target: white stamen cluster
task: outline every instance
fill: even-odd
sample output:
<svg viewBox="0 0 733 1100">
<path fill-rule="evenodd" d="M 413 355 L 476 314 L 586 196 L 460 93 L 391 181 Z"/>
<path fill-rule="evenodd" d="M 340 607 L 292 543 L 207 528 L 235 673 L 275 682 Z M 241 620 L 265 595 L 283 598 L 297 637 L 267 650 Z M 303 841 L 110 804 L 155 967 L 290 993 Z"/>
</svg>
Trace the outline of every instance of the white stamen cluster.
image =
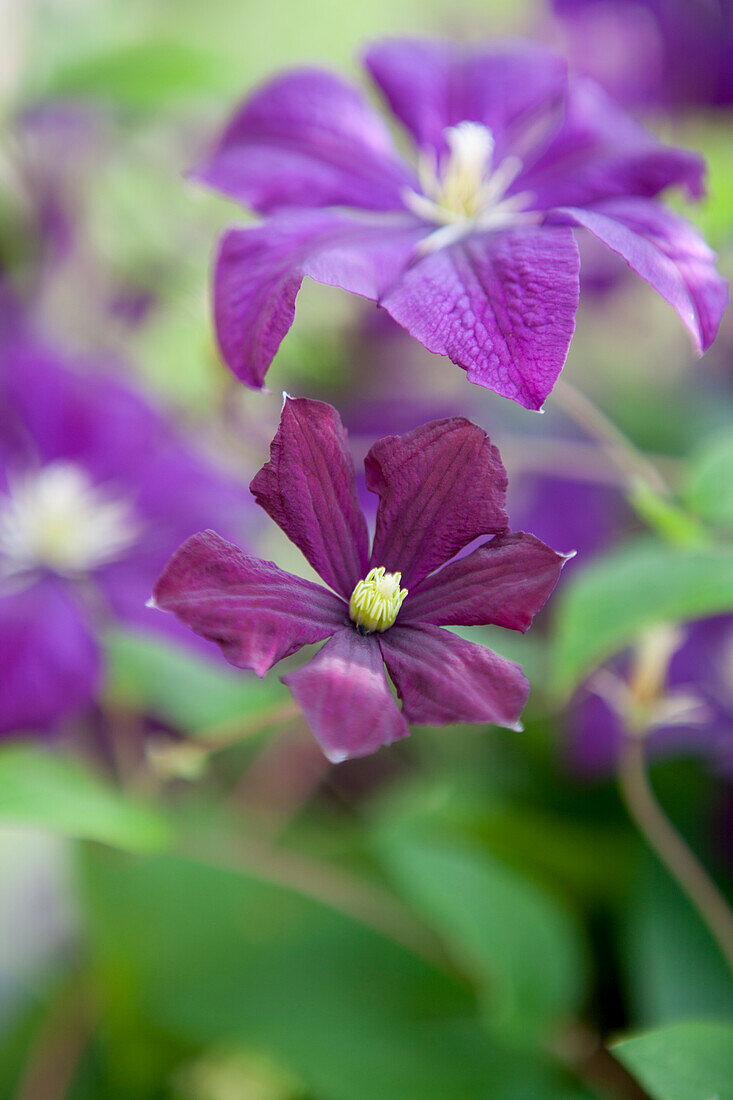
<svg viewBox="0 0 733 1100">
<path fill-rule="evenodd" d="M 351 596 L 349 607 L 350 617 L 361 633 L 383 632 L 393 625 L 408 590 L 400 587 L 402 573 L 386 573 L 384 566 L 372 569 L 356 586 Z"/>
<path fill-rule="evenodd" d="M 139 533 L 129 501 L 107 497 L 99 487 L 93 485 L 86 472 L 76 464 L 57 461 L 12 481 L 7 494 L 0 496 L 0 571 L 6 576 L 46 567 L 62 575 L 79 575 L 121 556 L 136 540 Z"/>
<path fill-rule="evenodd" d="M 494 138 L 489 128 L 474 122 L 465 121 L 444 130 L 448 153 L 438 165 L 434 154 L 420 153 L 418 165 L 418 174 L 422 188 L 422 195 L 408 188 L 402 196 L 408 208 L 419 217 L 440 227 L 422 243 L 421 252 L 432 251 L 452 243 L 468 232 L 501 228 L 523 219 L 519 216 L 531 200 L 531 193 L 523 192 L 505 198 L 506 192 L 522 169 L 522 161 L 516 156 L 508 156 L 493 170 Z"/>
</svg>

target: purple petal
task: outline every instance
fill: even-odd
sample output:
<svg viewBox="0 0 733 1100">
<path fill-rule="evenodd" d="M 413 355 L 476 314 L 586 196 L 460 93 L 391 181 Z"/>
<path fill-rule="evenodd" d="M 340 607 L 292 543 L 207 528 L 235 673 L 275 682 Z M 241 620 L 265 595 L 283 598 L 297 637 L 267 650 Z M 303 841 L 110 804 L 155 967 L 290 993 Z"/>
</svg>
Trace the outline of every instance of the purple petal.
<svg viewBox="0 0 733 1100">
<path fill-rule="evenodd" d="M 552 221 L 583 226 L 625 259 L 632 268 L 673 306 L 691 335 L 698 353 L 702 354 L 714 340 L 728 301 L 728 284 L 715 270 L 716 256 L 693 227 L 679 216 L 648 200 L 636 199 L 618 199 L 599 204 L 592 209 L 562 208 L 550 215 Z"/>
<path fill-rule="evenodd" d="M 328 584 L 348 600 L 356 584 L 365 574 L 368 555 L 368 537 L 366 523 L 358 503 L 355 473 L 344 428 L 335 409 L 324 402 L 286 398 L 277 432 L 271 444 L 270 459 L 255 476 L 250 487 L 257 502 L 301 550 L 306 558 Z"/>
<path fill-rule="evenodd" d="M 0 664 L 0 735 L 16 732 L 38 732 L 51 728 L 62 719 L 78 713 L 91 703 L 99 683 L 101 670 L 100 655 L 88 623 L 70 588 L 59 581 L 48 578 L 21 590 L 0 595 L 0 647 L 3 655 Z"/>
<path fill-rule="evenodd" d="M 417 622 L 438 625 L 495 625 L 525 632 L 529 627 L 535 614 L 542 608 L 555 586 L 567 557 L 556 552 L 531 534 L 517 533 L 498 537 L 428 577 L 408 595 L 399 616 L 400 625 Z"/>
<path fill-rule="evenodd" d="M 499 453 L 483 430 L 464 418 L 451 418 L 426 424 L 402 436 L 389 436 L 375 443 L 365 459 L 367 486 L 380 497 L 371 562 L 371 566 L 383 566 L 390 572 L 401 571 L 403 586 L 412 587 L 478 536 L 506 531 L 508 521 L 505 509 L 506 475 Z"/>
<path fill-rule="evenodd" d="M 379 748 L 409 734 L 407 722 L 400 712 L 388 685 L 379 644 L 374 636 L 362 636 L 352 627 L 338 632 L 308 664 L 282 678 L 303 711 L 309 725 L 328 759 L 335 763 L 351 758 L 369 755 Z"/>
<path fill-rule="evenodd" d="M 527 43 L 509 42 L 486 48 L 462 47 L 452 42 L 424 39 L 390 39 L 371 45 L 365 56 L 366 67 L 385 95 L 394 113 L 404 124 L 420 147 L 433 147 L 442 153 L 445 149 L 444 129 L 465 120 L 479 122 L 492 130 L 499 158 L 523 129 L 541 115 L 552 116 L 566 91 L 566 65 L 560 57 L 541 46 Z"/>
<path fill-rule="evenodd" d="M 466 371 L 470 382 L 490 388 L 530 409 L 540 409 L 562 369 L 573 333 L 579 294 L 579 261 L 577 245 L 570 230 L 551 231 L 545 227 L 533 226 L 467 238 L 464 242 L 428 255 L 406 271 L 391 291 L 379 303 L 430 351 L 446 355 Z"/>
<path fill-rule="evenodd" d="M 340 599 L 322 587 L 282 571 L 273 563 L 249 557 L 211 530 L 193 536 L 184 543 L 168 562 L 154 589 L 154 607 L 172 612 L 195 632 L 220 645 L 226 659 L 238 667 L 252 669 L 261 676 L 279 660 L 295 652 L 304 645 L 322 641 L 340 628 L 347 616 L 347 609 Z"/>
<path fill-rule="evenodd" d="M 232 118 L 211 158 L 193 174 L 196 178 L 263 213 L 287 206 L 349 206 L 373 210 L 402 209 L 401 188 L 414 185 L 414 174 L 397 155 L 388 128 L 357 90 L 328 72 L 304 69 L 277 77 L 252 95 Z"/>
<path fill-rule="evenodd" d="M 425 231 L 410 217 L 363 220 L 315 210 L 307 214 L 292 213 L 271 218 L 266 224 L 230 231 L 222 240 L 215 270 L 214 307 L 216 331 L 223 358 L 237 377 L 253 388 L 261 388 L 268 367 L 293 321 L 296 297 L 304 276 L 375 300 L 393 285 L 411 258 L 416 244 Z"/>
<path fill-rule="evenodd" d="M 653 197 L 669 186 L 683 186 L 692 198 L 700 197 L 704 191 L 705 161 L 699 154 L 683 149 L 664 145 L 649 131 L 634 120 L 592 81 L 575 79 L 570 84 L 563 123 L 548 148 L 519 178 L 515 187 L 535 193 L 531 206 L 537 209 L 548 209 L 554 206 L 582 206 L 618 196 Z"/>
<path fill-rule="evenodd" d="M 393 626 L 379 638 L 385 663 L 403 704 L 402 713 L 409 722 L 417 724 L 444 725 L 459 723 L 489 723 L 519 729 L 519 719 L 528 696 L 529 686 L 520 667 L 480 645 L 467 641 L 448 631 L 432 625 Z"/>
</svg>

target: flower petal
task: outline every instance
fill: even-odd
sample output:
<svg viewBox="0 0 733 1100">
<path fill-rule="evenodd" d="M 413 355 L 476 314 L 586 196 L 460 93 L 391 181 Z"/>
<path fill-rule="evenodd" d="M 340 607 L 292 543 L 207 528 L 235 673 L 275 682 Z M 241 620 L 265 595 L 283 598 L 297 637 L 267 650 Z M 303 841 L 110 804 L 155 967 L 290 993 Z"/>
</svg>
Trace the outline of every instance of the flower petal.
<svg viewBox="0 0 733 1100">
<path fill-rule="evenodd" d="M 697 351 L 701 355 L 714 340 L 728 301 L 728 284 L 715 270 L 715 254 L 691 225 L 676 214 L 648 200 L 628 198 L 607 201 L 589 209 L 561 208 L 550 215 L 552 222 L 571 223 L 584 227 L 625 259 L 632 268 L 673 306 L 691 335 Z"/>
<path fill-rule="evenodd" d="M 68 586 L 50 577 L 21 590 L 0 594 L 0 635 L 3 657 L 0 663 L 0 735 L 18 732 L 39 732 L 53 727 L 57 722 L 82 710 L 91 703 L 100 679 L 101 664 L 99 651 L 85 616 Z"/>
<path fill-rule="evenodd" d="M 563 123 L 549 146 L 518 180 L 516 186 L 534 193 L 532 206 L 537 209 L 548 209 L 554 206 L 581 206 L 619 196 L 653 197 L 669 186 L 683 186 L 691 198 L 700 197 L 704 191 L 705 161 L 699 154 L 689 150 L 665 145 L 652 133 L 631 117 L 592 81 L 576 78 L 570 83 Z"/>
<path fill-rule="evenodd" d="M 368 536 L 366 523 L 358 503 L 355 472 L 343 426 L 336 410 L 326 403 L 307 399 L 285 398 L 279 426 L 270 448 L 270 459 L 253 479 L 250 488 L 257 502 L 281 528 L 328 584 L 348 600 L 356 584 L 365 574 L 368 555 Z"/>
<path fill-rule="evenodd" d="M 296 297 L 304 276 L 375 300 L 392 285 L 409 261 L 424 230 L 410 216 L 360 220 L 331 212 L 315 211 L 274 216 L 264 224 L 228 232 L 223 238 L 216 263 L 214 282 L 214 311 L 217 336 L 224 360 L 238 378 L 253 388 L 261 388 L 268 368 L 293 321 Z"/>
<path fill-rule="evenodd" d="M 328 759 L 335 763 L 351 758 L 369 755 L 379 748 L 409 734 L 409 728 L 396 703 L 388 685 L 379 645 L 374 636 L 363 637 L 350 627 L 338 632 L 311 661 L 298 670 L 283 676 L 283 682 L 288 686 Z"/>
<path fill-rule="evenodd" d="M 348 206 L 376 210 L 402 208 L 400 192 L 404 186 L 414 186 L 413 173 L 397 155 L 387 126 L 357 90 L 330 73 L 314 69 L 287 73 L 265 84 L 242 105 L 231 120 L 211 158 L 192 174 L 198 179 L 262 213 L 286 206 Z"/>
<path fill-rule="evenodd" d="M 402 713 L 409 722 L 418 724 L 443 725 L 458 723 L 490 723 L 520 730 L 519 718 L 528 696 L 529 686 L 519 666 L 475 643 L 469 642 L 448 631 L 432 625 L 396 625 L 379 637 L 379 641 L 387 668 L 403 704 Z"/>
<path fill-rule="evenodd" d="M 445 355 L 468 372 L 469 381 L 488 388 L 533 410 L 541 407 L 563 367 L 574 330 L 579 293 L 579 261 L 577 245 L 568 229 L 555 232 L 546 227 L 532 226 L 473 237 L 425 257 L 406 271 L 380 304 L 430 351 Z"/>
<path fill-rule="evenodd" d="M 464 121 L 478 122 L 491 129 L 495 140 L 497 157 L 501 157 L 520 130 L 540 116 L 552 116 L 565 92 L 567 79 L 565 63 L 559 56 L 541 46 L 529 43 L 505 42 L 487 49 L 460 46 L 452 42 L 426 39 L 388 39 L 371 45 L 365 56 L 366 67 L 385 95 L 394 113 L 404 124 L 420 147 L 434 147 L 439 153 L 445 150 L 444 129 Z"/>
<path fill-rule="evenodd" d="M 193 535 L 174 554 L 155 585 L 153 600 L 156 608 L 173 613 L 192 630 L 220 646 L 227 660 L 238 667 L 252 669 L 261 676 L 279 660 L 295 652 L 304 645 L 321 641 L 334 633 L 347 617 L 347 609 L 340 599 L 322 587 L 282 571 L 273 563 L 250 557 L 211 530 Z"/>
<path fill-rule="evenodd" d="M 389 436 L 375 443 L 365 459 L 367 487 L 380 496 L 371 562 L 371 566 L 384 566 L 388 572 L 401 571 L 403 584 L 409 589 L 477 537 L 506 531 L 508 521 L 505 508 L 506 475 L 499 453 L 483 430 L 464 418 L 449 418 L 428 423 L 402 436 Z"/>
<path fill-rule="evenodd" d="M 567 556 L 558 553 L 532 535 L 520 532 L 496 538 L 430 576 L 408 595 L 399 615 L 400 625 L 415 622 L 443 625 L 495 625 L 525 632 L 554 589 Z"/>
</svg>

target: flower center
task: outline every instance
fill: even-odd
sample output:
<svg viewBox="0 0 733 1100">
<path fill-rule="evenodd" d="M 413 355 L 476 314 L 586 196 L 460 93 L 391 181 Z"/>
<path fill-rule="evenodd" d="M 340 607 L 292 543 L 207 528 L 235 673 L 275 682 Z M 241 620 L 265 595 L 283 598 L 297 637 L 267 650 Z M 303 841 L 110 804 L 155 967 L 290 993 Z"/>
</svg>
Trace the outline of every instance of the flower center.
<svg viewBox="0 0 733 1100">
<path fill-rule="evenodd" d="M 91 482 L 85 471 L 75 464 L 57 461 L 10 483 L 8 494 L 0 496 L 0 572 L 9 575 L 44 566 L 61 574 L 75 574 L 87 572 L 118 557 L 136 541 L 139 533 L 129 501 L 108 497 Z"/>
<path fill-rule="evenodd" d="M 422 188 L 421 194 L 409 189 L 404 192 L 403 199 L 407 207 L 420 218 L 440 226 L 443 231 L 434 233 L 435 243 L 430 236 L 422 249 L 429 251 L 449 243 L 471 229 L 497 229 L 514 222 L 531 200 L 531 193 L 525 192 L 506 197 L 506 193 L 522 169 L 522 162 L 517 156 L 509 155 L 494 168 L 492 164 L 495 142 L 490 129 L 475 122 L 464 121 L 455 126 L 449 127 L 443 132 L 449 150 L 437 164 L 434 153 L 421 152 L 418 161 L 418 174 Z"/>
<path fill-rule="evenodd" d="M 385 631 L 394 624 L 403 601 L 408 593 L 406 588 L 400 588 L 401 573 L 386 573 L 384 566 L 370 570 L 366 577 L 357 584 L 351 596 L 349 607 L 350 617 L 361 634 Z"/>
</svg>

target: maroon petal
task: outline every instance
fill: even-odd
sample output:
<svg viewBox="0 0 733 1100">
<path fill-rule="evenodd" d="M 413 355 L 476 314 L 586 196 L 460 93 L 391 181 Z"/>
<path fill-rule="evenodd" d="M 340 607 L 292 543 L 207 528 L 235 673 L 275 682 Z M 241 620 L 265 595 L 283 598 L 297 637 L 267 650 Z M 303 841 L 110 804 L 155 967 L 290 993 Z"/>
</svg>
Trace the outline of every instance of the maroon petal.
<svg viewBox="0 0 733 1100">
<path fill-rule="evenodd" d="M 488 234 L 480 234 L 426 256 L 409 268 L 380 302 L 390 315 L 431 351 L 445 355 L 468 372 L 468 381 L 488 388 L 531 409 L 540 409 L 563 367 L 574 330 L 579 294 L 579 258 L 577 245 L 570 229 L 527 226 Z"/>
<path fill-rule="evenodd" d="M 365 459 L 367 487 L 380 496 L 371 565 L 385 567 L 388 572 L 401 571 L 403 585 L 409 589 L 477 537 L 506 531 L 508 523 L 505 507 L 506 475 L 499 453 L 483 430 L 463 418 L 449 418 L 428 423 L 402 436 L 389 436 L 375 443 Z"/>
<path fill-rule="evenodd" d="M 335 763 L 351 758 L 369 755 L 382 746 L 408 735 L 408 726 L 397 705 L 388 685 L 379 644 L 374 636 L 362 636 L 350 627 L 338 632 L 308 664 L 282 678 L 303 711 L 309 725 L 328 759 Z"/>
<path fill-rule="evenodd" d="M 366 524 L 358 502 L 354 467 L 348 447 L 346 433 L 336 410 L 326 403 L 307 399 L 285 398 L 279 428 L 271 444 L 270 459 L 252 480 L 250 488 L 257 502 L 281 528 L 328 584 L 348 600 L 356 584 L 365 575 L 368 552 L 368 536 Z"/>
<path fill-rule="evenodd" d="M 366 67 L 385 95 L 394 113 L 405 125 L 420 147 L 432 146 L 441 152 L 445 149 L 444 129 L 465 120 L 477 122 L 491 129 L 497 144 L 497 157 L 501 156 L 524 128 L 541 116 L 551 116 L 562 100 L 567 86 L 566 65 L 562 58 L 541 46 L 523 42 L 503 42 L 489 48 L 460 46 L 452 42 L 426 39 L 386 39 L 371 46 L 365 57 Z"/>
<path fill-rule="evenodd" d="M 356 89 L 330 73 L 314 69 L 289 72 L 270 81 L 252 95 L 234 115 L 211 158 L 193 174 L 196 178 L 263 213 L 287 206 L 347 206 L 378 210 L 402 208 L 401 188 L 415 185 L 412 171 L 397 155 L 387 126 Z"/>
<path fill-rule="evenodd" d="M 214 280 L 214 314 L 217 337 L 224 360 L 237 377 L 252 388 L 261 388 L 268 368 L 294 319 L 296 298 L 304 276 L 376 300 L 390 288 L 412 258 L 415 246 L 426 230 L 409 215 L 389 215 L 360 218 L 330 211 L 312 210 L 272 216 L 266 223 L 228 232 L 222 240 L 216 262 Z"/>
<path fill-rule="evenodd" d="M 535 614 L 542 608 L 555 586 L 568 555 L 559 554 L 533 535 L 522 532 L 498 537 L 469 555 L 450 564 L 425 579 L 415 590 L 411 590 L 399 614 L 400 625 L 416 622 L 439 625 L 495 625 L 524 632 L 528 629 Z"/>
<path fill-rule="evenodd" d="M 478 644 L 466 641 L 451 632 L 432 625 L 393 626 L 378 639 L 387 668 L 403 704 L 402 713 L 409 722 L 417 724 L 444 725 L 459 723 L 490 723 L 520 730 L 519 718 L 528 697 L 529 685 L 519 666 Z"/>
<path fill-rule="evenodd" d="M 698 353 L 702 354 L 714 340 L 728 302 L 728 283 L 715 271 L 716 256 L 694 227 L 676 214 L 649 200 L 634 198 L 608 200 L 591 208 L 561 208 L 550 215 L 552 220 L 574 224 L 586 228 L 619 255 L 673 307 L 688 330 Z"/>
<path fill-rule="evenodd" d="M 192 630 L 220 646 L 227 660 L 238 667 L 252 669 L 261 676 L 278 661 L 308 644 L 324 640 L 342 626 L 348 611 L 340 599 L 322 587 L 282 571 L 273 563 L 250 557 L 211 530 L 190 537 L 170 559 L 155 586 L 153 597 L 154 607 L 173 613 Z"/>
</svg>

